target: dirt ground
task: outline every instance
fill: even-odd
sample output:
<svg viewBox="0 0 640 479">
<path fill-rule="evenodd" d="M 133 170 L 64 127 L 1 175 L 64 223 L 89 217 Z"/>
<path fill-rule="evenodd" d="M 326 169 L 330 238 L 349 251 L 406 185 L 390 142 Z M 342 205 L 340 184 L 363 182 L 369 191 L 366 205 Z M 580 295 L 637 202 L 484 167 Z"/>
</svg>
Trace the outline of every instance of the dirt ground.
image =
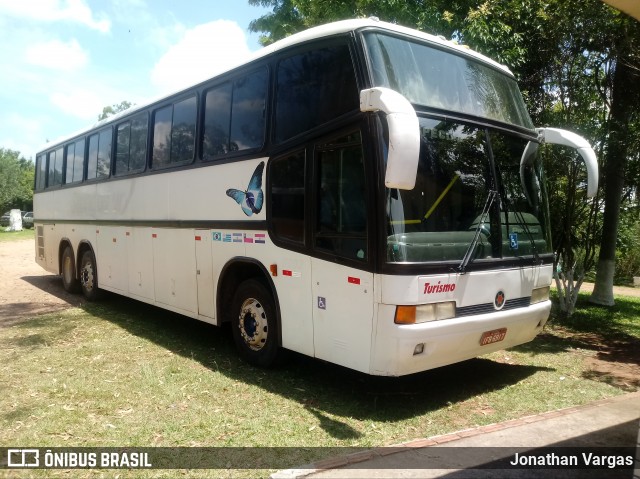
<svg viewBox="0 0 640 479">
<path fill-rule="evenodd" d="M 57 311 L 81 304 L 82 296 L 69 294 L 64 291 L 60 277 L 49 273 L 40 267 L 35 261 L 35 241 L 31 239 L 25 240 L 0 242 L 0 328 L 9 326 L 26 318 L 41 314 Z"/>
<path fill-rule="evenodd" d="M 64 291 L 60 277 L 44 270 L 35 261 L 35 245 L 33 239 L 0 243 L 0 328 L 4 328 L 36 315 L 53 312 L 81 305 L 84 301 L 83 296 L 69 294 Z M 640 389 L 640 339 L 630 342 L 605 342 L 596 334 L 569 333 L 581 350 L 594 352 L 582 358 L 588 365 L 594 379 L 605 381 L 629 391 Z M 613 293 L 622 295 L 640 297 L 640 289 L 616 287 Z M 590 291 L 594 286 L 590 284 L 584 284 L 581 291 Z"/>
</svg>

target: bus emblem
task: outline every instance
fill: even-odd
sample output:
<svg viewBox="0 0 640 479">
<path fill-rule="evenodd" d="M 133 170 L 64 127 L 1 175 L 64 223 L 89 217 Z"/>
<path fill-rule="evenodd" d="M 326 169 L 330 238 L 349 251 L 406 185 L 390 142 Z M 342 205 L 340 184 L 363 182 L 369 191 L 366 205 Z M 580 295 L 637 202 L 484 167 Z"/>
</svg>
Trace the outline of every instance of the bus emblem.
<svg viewBox="0 0 640 479">
<path fill-rule="evenodd" d="M 500 310 L 504 307 L 506 300 L 504 292 L 501 290 L 496 294 L 494 301 L 494 306 L 496 310 Z"/>
</svg>

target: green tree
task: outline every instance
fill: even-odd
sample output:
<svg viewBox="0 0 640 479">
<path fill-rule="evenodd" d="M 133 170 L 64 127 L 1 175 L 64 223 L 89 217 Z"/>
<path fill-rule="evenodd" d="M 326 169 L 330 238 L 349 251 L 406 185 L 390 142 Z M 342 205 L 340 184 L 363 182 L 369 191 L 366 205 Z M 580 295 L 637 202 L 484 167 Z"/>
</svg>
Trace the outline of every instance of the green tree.
<svg viewBox="0 0 640 479">
<path fill-rule="evenodd" d="M 98 117 L 98 122 L 118 113 L 126 110 L 135 105 L 128 101 L 123 101 L 118 104 L 113 105 L 104 107 L 102 113 Z"/>
<path fill-rule="evenodd" d="M 598 262 L 595 286 L 590 301 L 597 304 L 614 305 L 613 289 L 620 211 L 623 206 L 625 188 L 632 187 L 626 180 L 626 174 L 634 148 L 638 141 L 639 131 L 632 126 L 637 126 L 638 110 L 640 106 L 640 57 L 637 53 L 640 43 L 640 26 L 637 22 L 625 17 L 618 26 L 612 50 L 612 84 L 610 98 L 610 113 L 607 126 L 609 131 L 605 154 L 604 177 L 604 193 L 605 203 L 603 219 L 603 233 Z"/>
<path fill-rule="evenodd" d="M 411 0 L 400 2 L 396 0 L 248 0 L 253 4 L 273 7 L 273 11 L 249 24 L 251 30 L 264 33 L 262 42 L 269 43 L 308 27 L 334 20 L 375 15 L 383 19 L 455 39 L 509 66 L 517 77 L 535 123 L 539 125 L 553 125 L 573 130 L 586 137 L 597 151 L 601 165 L 602 198 L 593 202 L 585 202 L 582 196 L 566 195 L 566 189 L 578 187 L 583 179 L 565 160 L 555 166 L 548 164 L 551 182 L 560 186 L 559 174 L 567 179 L 562 189 L 552 189 L 554 241 L 560 255 L 564 255 L 563 265 L 572 270 L 566 279 L 579 285 L 587 270 L 593 266 L 601 231 L 596 287 L 591 300 L 603 304 L 613 304 L 612 293 L 619 212 L 640 193 L 640 90 L 637 86 L 640 79 L 640 24 L 598 0 L 456 0 Z M 603 229 L 601 223 L 602 199 L 604 203 Z M 570 294 L 577 296 L 575 287 Z"/>
<path fill-rule="evenodd" d="M 18 208 L 24 210 L 32 210 L 33 194 L 34 166 L 32 162 L 21 157 L 19 152 L 10 149 L 0 148 L 0 211 L 4 211 L 11 208 Z"/>
</svg>

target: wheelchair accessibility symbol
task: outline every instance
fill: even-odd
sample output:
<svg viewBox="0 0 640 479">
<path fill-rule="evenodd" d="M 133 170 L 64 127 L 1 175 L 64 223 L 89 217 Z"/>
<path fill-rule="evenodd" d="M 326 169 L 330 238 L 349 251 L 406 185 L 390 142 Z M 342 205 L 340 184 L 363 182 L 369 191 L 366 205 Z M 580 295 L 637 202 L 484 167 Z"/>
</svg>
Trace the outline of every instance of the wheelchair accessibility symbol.
<svg viewBox="0 0 640 479">
<path fill-rule="evenodd" d="M 317 300 L 317 305 L 319 309 L 327 310 L 326 309 L 326 298 L 322 297 L 318 297 Z"/>
<path fill-rule="evenodd" d="M 518 237 L 517 233 L 511 233 L 509 234 L 510 248 L 516 250 L 518 249 Z"/>
</svg>

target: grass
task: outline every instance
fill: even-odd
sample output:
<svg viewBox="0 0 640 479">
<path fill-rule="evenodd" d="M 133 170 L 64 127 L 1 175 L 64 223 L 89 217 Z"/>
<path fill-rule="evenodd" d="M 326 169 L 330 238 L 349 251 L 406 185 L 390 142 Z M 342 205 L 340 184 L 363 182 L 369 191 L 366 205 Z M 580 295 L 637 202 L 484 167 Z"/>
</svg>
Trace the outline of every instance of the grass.
<svg viewBox="0 0 640 479">
<path fill-rule="evenodd" d="M 295 355 L 285 367 L 273 370 L 258 370 L 240 361 L 233 348 L 230 332 L 125 298 L 110 296 L 106 301 L 34 318 L 0 330 L 0 446 L 229 446 L 304 446 L 300 457 L 292 458 L 291 467 L 322 458 L 328 450 L 309 448 L 382 446 L 520 417 L 554 409 L 578 405 L 624 393 L 625 389 L 590 372 L 587 361 L 597 352 L 587 347 L 586 333 L 598 339 L 598 344 L 631 342 L 640 340 L 640 300 L 619 297 L 615 309 L 587 308 L 582 303 L 571 321 L 554 318 L 546 332 L 532 343 L 451 366 L 401 378 L 371 377 L 320 361 Z M 244 477 L 267 476 L 269 471 L 216 471 L 215 476 Z M 68 477 L 68 471 L 29 471 L 34 476 Z M 120 477 L 139 477 L 145 471 L 120 471 Z M 73 476 L 95 477 L 90 471 L 73 471 Z M 164 471 L 152 470 L 147 477 L 161 477 Z M 168 477 L 177 472 L 165 471 Z"/>
<path fill-rule="evenodd" d="M 0 242 L 21 240 L 26 239 L 34 239 L 34 229 L 24 229 L 21 231 L 11 231 L 9 232 L 5 231 L 5 227 L 0 227 Z"/>
<path fill-rule="evenodd" d="M 599 334 L 609 339 L 640 338 L 640 298 L 622 297 L 616 297 L 616 304 L 612 307 L 601 307 L 588 303 L 589 294 L 580 294 L 576 306 L 576 312 L 571 318 L 563 318 L 558 311 L 554 310 L 555 323 L 568 328 L 576 332 L 587 332 Z"/>
</svg>

